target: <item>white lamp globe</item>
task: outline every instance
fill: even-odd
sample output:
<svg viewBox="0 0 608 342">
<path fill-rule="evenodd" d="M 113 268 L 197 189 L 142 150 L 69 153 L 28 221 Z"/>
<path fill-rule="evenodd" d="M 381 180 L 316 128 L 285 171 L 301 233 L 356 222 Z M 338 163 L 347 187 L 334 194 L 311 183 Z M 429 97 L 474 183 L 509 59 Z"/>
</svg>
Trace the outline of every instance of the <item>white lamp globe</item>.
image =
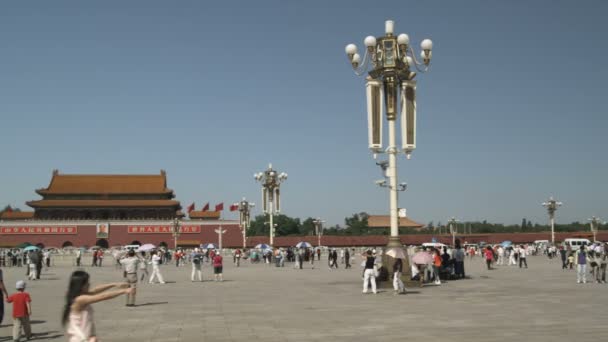
<svg viewBox="0 0 608 342">
<path fill-rule="evenodd" d="M 367 47 L 372 47 L 376 45 L 376 38 L 373 36 L 367 36 L 364 40 L 364 45 Z"/>
<path fill-rule="evenodd" d="M 356 52 L 353 56 L 352 61 L 352 63 L 358 63 L 356 64 L 360 63 L 361 59 L 360 55 L 357 53 Z"/>
<path fill-rule="evenodd" d="M 357 52 L 357 48 L 355 44 L 348 44 L 345 48 L 345 50 L 346 54 L 351 55 L 356 54 Z"/>
<path fill-rule="evenodd" d="M 411 56 L 407 56 L 406 59 L 408 66 L 414 66 L 415 63 L 413 58 Z"/>
<path fill-rule="evenodd" d="M 410 41 L 409 36 L 406 34 L 400 34 L 397 38 L 397 40 L 398 44 L 403 45 L 408 45 Z"/>
<path fill-rule="evenodd" d="M 424 39 L 421 43 L 421 48 L 424 50 L 432 50 L 433 44 L 431 40 L 429 39 Z"/>
</svg>

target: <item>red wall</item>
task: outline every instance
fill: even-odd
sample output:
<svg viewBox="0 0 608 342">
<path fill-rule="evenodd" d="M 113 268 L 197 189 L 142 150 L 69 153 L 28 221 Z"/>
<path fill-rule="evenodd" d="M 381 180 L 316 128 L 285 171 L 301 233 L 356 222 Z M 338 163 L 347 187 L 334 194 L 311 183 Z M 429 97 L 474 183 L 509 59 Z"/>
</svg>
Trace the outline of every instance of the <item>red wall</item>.
<svg viewBox="0 0 608 342">
<path fill-rule="evenodd" d="M 94 246 L 98 240 L 96 237 L 96 225 L 75 225 L 66 223 L 61 226 L 77 226 L 77 234 L 0 234 L 0 246 L 12 246 L 25 242 L 36 244 L 41 243 L 48 247 L 62 247 L 65 242 L 71 242 L 73 246 L 77 247 L 86 246 Z M 109 246 L 122 245 L 130 244 L 134 241 L 138 241 L 142 243 L 151 243 L 157 245 L 164 241 L 169 247 L 173 247 L 173 237 L 171 233 L 129 233 L 127 229 L 128 225 L 145 225 L 143 224 L 110 224 L 109 237 L 107 238 Z M 181 234 L 178 240 L 196 241 L 200 243 L 211 243 L 218 244 L 218 234 L 213 231 L 219 227 L 219 224 L 205 224 L 201 226 L 201 233 L 187 233 Z M 222 228 L 226 231 L 223 236 L 223 245 L 228 246 L 231 241 L 233 245 L 242 245 L 242 234 L 238 224 L 231 224 L 222 224 Z M 12 226 L 6 222 L 3 227 Z M 20 222 L 19 226 L 26 226 Z M 32 226 L 38 226 L 41 224 L 31 225 Z"/>
</svg>

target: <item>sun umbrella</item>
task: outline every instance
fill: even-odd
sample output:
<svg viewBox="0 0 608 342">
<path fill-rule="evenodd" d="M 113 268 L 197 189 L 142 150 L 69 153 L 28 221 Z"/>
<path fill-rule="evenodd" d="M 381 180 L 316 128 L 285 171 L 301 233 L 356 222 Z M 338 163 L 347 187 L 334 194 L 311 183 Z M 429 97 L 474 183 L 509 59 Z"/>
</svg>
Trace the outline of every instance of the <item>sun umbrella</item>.
<svg viewBox="0 0 608 342">
<path fill-rule="evenodd" d="M 394 248 L 390 248 L 385 254 L 391 257 L 398 259 L 406 259 L 406 256 L 403 250 L 403 248 L 393 247 Z"/>
<path fill-rule="evenodd" d="M 415 253 L 412 257 L 411 261 L 415 264 L 422 264 L 422 265 L 431 263 L 433 260 L 433 258 L 430 253 L 428 253 L 424 251 L 422 251 Z"/>
<path fill-rule="evenodd" d="M 38 250 L 40 249 L 36 246 L 28 246 L 24 248 L 24 250 L 25 252 L 34 250 Z"/>
<path fill-rule="evenodd" d="M 512 242 L 507 240 L 505 241 L 504 241 L 501 243 L 502 247 L 506 247 L 504 248 L 511 246 L 512 244 Z"/>
<path fill-rule="evenodd" d="M 255 246 L 256 249 L 260 249 L 264 250 L 271 249 L 272 247 L 266 244 L 259 244 Z"/>
<path fill-rule="evenodd" d="M 311 248 L 313 247 L 310 243 L 303 241 L 298 243 L 295 246 L 295 247 L 300 248 Z"/>
<path fill-rule="evenodd" d="M 25 248 L 32 245 L 32 244 L 28 242 L 24 242 L 24 243 L 19 244 L 16 246 L 14 247 L 19 248 Z"/>
<path fill-rule="evenodd" d="M 156 249 L 156 248 L 157 247 L 152 244 L 146 244 L 142 245 L 138 248 L 137 249 L 138 252 L 147 252 Z"/>
<path fill-rule="evenodd" d="M 215 249 L 218 247 L 212 243 L 208 243 L 204 245 L 203 244 L 203 249 Z"/>
</svg>

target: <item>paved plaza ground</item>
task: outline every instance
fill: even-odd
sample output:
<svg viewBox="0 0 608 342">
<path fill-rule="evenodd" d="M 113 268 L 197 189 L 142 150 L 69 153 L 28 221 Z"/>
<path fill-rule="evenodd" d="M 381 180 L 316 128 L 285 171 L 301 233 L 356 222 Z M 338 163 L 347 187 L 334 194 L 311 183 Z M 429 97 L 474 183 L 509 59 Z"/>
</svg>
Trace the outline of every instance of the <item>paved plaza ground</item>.
<svg viewBox="0 0 608 342">
<path fill-rule="evenodd" d="M 471 279 L 449 282 L 443 285 L 414 288 L 406 295 L 394 296 L 392 290 L 384 290 L 376 295 L 361 293 L 361 267 L 328 271 L 326 259 L 315 263 L 317 267 L 313 270 L 308 263 L 304 270 L 294 270 L 289 263 L 283 268 L 246 262 L 237 270 L 226 257 L 225 283 L 210 282 L 211 268 L 205 264 L 203 284 L 190 282 L 190 267 L 163 266 L 162 271 L 168 283 L 164 285 L 140 284 L 137 301 L 139 305 L 133 308 L 125 307 L 124 297 L 94 305 L 98 335 L 102 341 L 384 341 L 395 339 L 451 341 L 566 341 L 603 341 L 608 339 L 606 315 L 608 285 L 591 283 L 576 285 L 574 270 L 561 271 L 561 261 L 529 256 L 529 270 L 503 266 L 491 271 L 485 270 L 480 257 L 466 262 L 466 270 Z M 60 318 L 68 276 L 73 269 L 68 261 L 56 260 L 57 266 L 43 272 L 41 281 L 28 282 L 28 289 L 33 299 L 33 330 L 37 335 L 34 340 L 64 340 Z M 101 268 L 87 268 L 91 275 L 93 284 L 122 281 L 121 273 L 108 263 Z M 5 284 L 13 291 L 15 280 L 24 279 L 24 268 L 4 268 Z M 5 321 L 0 330 L 0 341 L 10 341 L 12 322 L 10 316 L 11 309 L 7 308 Z"/>
</svg>

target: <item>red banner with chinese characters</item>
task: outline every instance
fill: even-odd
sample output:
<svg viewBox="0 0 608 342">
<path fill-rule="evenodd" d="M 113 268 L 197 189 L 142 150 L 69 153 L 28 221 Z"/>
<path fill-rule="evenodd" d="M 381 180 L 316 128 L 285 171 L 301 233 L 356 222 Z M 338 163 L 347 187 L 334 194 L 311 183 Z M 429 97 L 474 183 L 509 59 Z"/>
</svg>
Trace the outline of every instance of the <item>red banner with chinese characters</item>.
<svg viewBox="0 0 608 342">
<path fill-rule="evenodd" d="M 0 234 L 40 234 L 44 235 L 61 234 L 77 234 L 77 226 L 39 226 L 33 227 L 21 226 L 19 227 L 0 227 Z"/>
<path fill-rule="evenodd" d="M 173 226 L 152 225 L 148 226 L 140 225 L 142 226 L 128 226 L 128 233 L 138 234 L 139 233 L 172 233 Z M 182 225 L 180 228 L 180 232 L 186 234 L 195 234 L 201 232 L 201 227 L 199 226 Z"/>
</svg>

